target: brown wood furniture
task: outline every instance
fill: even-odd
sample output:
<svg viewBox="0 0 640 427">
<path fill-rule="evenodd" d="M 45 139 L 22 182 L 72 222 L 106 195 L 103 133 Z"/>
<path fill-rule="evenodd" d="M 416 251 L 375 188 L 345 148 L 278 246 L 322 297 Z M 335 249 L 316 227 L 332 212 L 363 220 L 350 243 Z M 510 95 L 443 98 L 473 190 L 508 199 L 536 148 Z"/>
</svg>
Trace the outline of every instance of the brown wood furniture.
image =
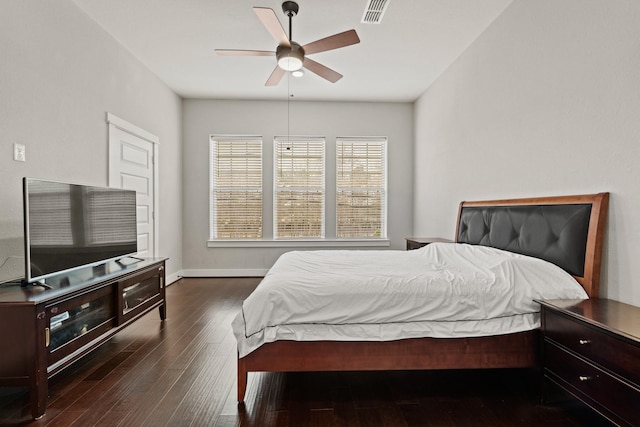
<svg viewBox="0 0 640 427">
<path fill-rule="evenodd" d="M 47 283 L 52 289 L 37 286 L 22 287 L 18 284 L 3 284 L 0 288 L 0 335 L 4 344 L 0 354 L 0 386 L 29 387 L 31 412 L 35 419 L 45 414 L 48 389 L 48 379 L 104 342 L 113 335 L 153 309 L 159 308 L 160 318 L 164 321 L 166 310 L 165 287 L 165 259 L 152 259 L 129 264 L 110 262 L 100 266 L 81 269 L 48 279 Z"/>
<path fill-rule="evenodd" d="M 527 332 L 505 335 L 474 338 L 425 338 L 378 342 L 352 342 L 318 341 L 311 342 L 279 341 L 265 344 L 244 357 L 238 359 L 238 401 L 243 402 L 246 389 L 248 372 L 263 371 L 289 372 L 306 371 L 389 370 L 505 368 L 534 367 L 539 366 L 539 329 Z M 486 206 L 509 206 L 570 205 L 591 204 L 588 228 L 583 276 L 575 276 L 590 297 L 598 296 L 603 238 L 608 201 L 608 192 L 589 195 L 550 197 L 474 202 L 462 202 L 459 209 L 455 240 L 459 242 L 461 217 L 465 207 Z"/>
<path fill-rule="evenodd" d="M 246 408 L 236 408 L 235 341 L 229 338 L 229 312 L 240 310 L 242 302 L 254 289 L 260 280 L 256 278 L 225 278 L 183 278 L 165 289 L 170 308 L 179 310 L 180 318 L 170 322 L 170 327 L 159 326 L 154 312 L 149 314 L 116 335 L 117 341 L 87 356 L 84 360 L 61 372 L 49 384 L 48 411 L 42 420 L 30 423 L 24 416 L 25 396 L 22 390 L 0 390 L 0 425 L 17 427 L 92 426 L 281 426 L 414 426 L 423 425 L 492 427 L 497 426 L 612 427 L 597 420 L 588 408 L 565 399 L 550 406 L 540 405 L 532 395 L 539 380 L 536 370 L 521 369 L 458 371 L 431 371 L 341 372 L 278 374 L 259 375 L 247 391 Z"/>
<path fill-rule="evenodd" d="M 409 237 L 405 238 L 406 242 L 406 250 L 412 250 L 421 248 L 432 243 L 439 242 L 450 243 L 454 241 L 452 240 L 443 238 L 425 237 Z"/>
<path fill-rule="evenodd" d="M 595 298 L 583 301 L 567 300 L 539 301 L 542 307 L 541 316 L 542 321 L 543 351 L 542 361 L 545 384 L 553 383 L 559 386 L 613 422 L 619 425 L 640 425 L 640 325 L 640 308 L 611 300 Z"/>
</svg>

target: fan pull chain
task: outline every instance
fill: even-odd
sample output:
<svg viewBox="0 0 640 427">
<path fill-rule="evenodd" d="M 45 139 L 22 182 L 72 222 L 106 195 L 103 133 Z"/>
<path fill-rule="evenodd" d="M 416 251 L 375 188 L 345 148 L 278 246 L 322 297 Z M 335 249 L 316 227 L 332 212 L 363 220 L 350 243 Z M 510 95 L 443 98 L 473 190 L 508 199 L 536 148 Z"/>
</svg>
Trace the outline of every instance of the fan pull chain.
<svg viewBox="0 0 640 427">
<path fill-rule="evenodd" d="M 289 147 L 291 145 L 290 140 L 290 100 L 292 96 L 290 88 L 291 74 L 292 73 L 287 72 L 287 143 Z"/>
</svg>

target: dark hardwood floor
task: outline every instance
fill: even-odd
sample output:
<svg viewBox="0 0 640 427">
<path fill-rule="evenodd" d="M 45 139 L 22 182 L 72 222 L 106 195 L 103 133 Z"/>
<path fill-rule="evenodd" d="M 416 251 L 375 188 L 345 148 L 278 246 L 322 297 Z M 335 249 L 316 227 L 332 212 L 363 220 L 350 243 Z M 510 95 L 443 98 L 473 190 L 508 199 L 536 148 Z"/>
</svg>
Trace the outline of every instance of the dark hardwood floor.
<svg viewBox="0 0 640 427">
<path fill-rule="evenodd" d="M 0 424 L 10 426 L 246 426 L 593 426 L 609 425 L 593 412 L 570 399 L 564 398 L 547 405 L 538 404 L 538 378 L 536 372 L 524 370 L 448 371 L 415 372 L 263 373 L 249 375 L 246 405 L 239 407 L 236 402 L 236 349 L 230 325 L 242 302 L 260 280 L 255 278 L 227 279 L 183 279 L 167 288 L 168 309 L 166 322 L 160 322 L 157 312 L 150 313 L 92 353 L 50 380 L 50 393 L 47 413 L 37 422 L 30 419 L 26 389 L 0 389 Z"/>
</svg>

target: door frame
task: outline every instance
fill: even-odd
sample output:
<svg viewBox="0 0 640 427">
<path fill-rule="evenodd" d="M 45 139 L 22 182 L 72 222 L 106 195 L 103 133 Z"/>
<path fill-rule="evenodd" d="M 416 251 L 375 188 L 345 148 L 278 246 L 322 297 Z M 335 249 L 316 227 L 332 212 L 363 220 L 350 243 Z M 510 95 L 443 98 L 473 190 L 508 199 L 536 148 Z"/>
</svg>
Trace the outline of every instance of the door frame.
<svg viewBox="0 0 640 427">
<path fill-rule="evenodd" d="M 159 174 L 159 162 L 157 161 L 159 149 L 159 138 L 147 131 L 111 113 L 107 112 L 106 119 L 108 126 L 108 150 L 110 151 L 116 142 L 111 129 L 117 128 L 132 135 L 152 143 L 153 150 L 152 154 L 153 176 L 153 216 L 152 214 L 154 239 L 153 246 L 153 256 L 157 257 L 159 253 L 159 186 L 158 182 Z M 115 166 L 108 160 L 108 186 L 119 187 L 116 177 Z"/>
</svg>

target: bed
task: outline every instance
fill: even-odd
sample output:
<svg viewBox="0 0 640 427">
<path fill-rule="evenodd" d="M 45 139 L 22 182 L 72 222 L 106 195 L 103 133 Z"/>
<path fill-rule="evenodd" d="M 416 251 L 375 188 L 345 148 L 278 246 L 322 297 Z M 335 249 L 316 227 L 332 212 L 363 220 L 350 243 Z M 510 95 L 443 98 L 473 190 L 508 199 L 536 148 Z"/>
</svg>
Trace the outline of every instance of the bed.
<svg viewBox="0 0 640 427">
<path fill-rule="evenodd" d="M 384 280 L 386 287 L 396 279 L 392 265 L 397 264 L 399 269 L 411 271 L 411 262 L 421 263 L 424 257 L 460 256 L 472 264 L 485 257 L 491 261 L 495 255 L 519 262 L 526 261 L 530 267 L 507 267 L 507 281 L 514 270 L 532 268 L 521 275 L 532 274 L 546 288 L 559 288 L 567 298 L 581 298 L 571 286 L 575 286 L 585 297 L 598 297 L 603 239 L 609 197 L 608 193 L 585 195 L 469 202 L 460 202 L 456 226 L 455 244 L 434 244 L 416 251 L 365 251 L 306 254 L 292 255 L 292 261 L 279 259 L 256 290 L 243 304 L 243 309 L 234 321 L 234 332 L 238 341 L 238 402 L 244 402 L 248 372 L 347 371 L 506 368 L 538 367 L 539 334 L 536 313 L 526 313 L 527 318 L 511 332 L 492 332 L 493 323 L 478 335 L 474 317 L 470 327 L 450 328 L 459 331 L 448 336 L 429 331 L 422 336 L 414 331 L 396 340 L 387 330 L 407 330 L 389 320 L 389 328 L 373 328 L 381 334 L 379 340 L 370 335 L 363 339 L 351 334 L 354 325 L 359 328 L 361 318 L 368 318 L 366 310 L 352 310 L 356 320 L 348 321 L 344 329 L 308 316 L 306 312 L 322 312 L 322 308 L 287 314 L 287 310 L 295 305 L 277 301 L 268 307 L 281 306 L 279 310 L 269 308 L 261 310 L 259 300 L 248 306 L 256 293 L 269 291 L 271 282 L 278 273 L 294 271 L 287 263 L 313 278 L 314 268 L 305 269 L 305 262 L 321 256 L 344 267 L 333 269 L 331 277 L 350 276 L 354 287 L 368 286 L 375 278 L 357 267 L 358 259 L 369 256 L 374 264 L 385 264 L 383 256 L 387 254 L 391 277 Z M 249 318 L 259 311 L 279 313 L 284 327 L 274 326 L 275 330 L 284 330 L 283 334 L 255 339 L 261 320 Z M 340 318 L 350 303 L 341 296 L 337 301 L 323 300 L 320 306 L 331 306 L 331 316 Z M 457 304 L 443 305 L 441 323 L 447 325 L 450 319 L 465 321 L 456 310 Z M 294 286 L 274 288 L 272 294 L 288 294 L 300 286 L 295 276 L 289 276 Z M 422 303 L 405 311 L 403 305 L 415 297 L 397 300 L 411 320 Z M 380 301 L 375 299 L 366 304 L 377 314 Z M 409 273 L 415 285 L 420 272 Z M 302 331 L 288 327 L 287 323 L 301 325 Z M 557 276 L 538 274 L 537 268 L 552 273 Z M 307 297 L 293 294 L 296 304 Z M 373 317 L 372 324 L 388 324 Z M 355 263 L 336 261 L 354 258 Z M 349 282 L 345 282 L 341 287 L 349 289 Z M 486 297 L 486 301 L 496 301 L 495 297 Z M 464 292 L 477 285 L 464 287 Z M 326 293 L 333 294 L 334 290 L 329 288 Z M 524 291 L 525 298 L 532 293 Z M 566 283 L 563 274 L 572 284 Z"/>
</svg>

